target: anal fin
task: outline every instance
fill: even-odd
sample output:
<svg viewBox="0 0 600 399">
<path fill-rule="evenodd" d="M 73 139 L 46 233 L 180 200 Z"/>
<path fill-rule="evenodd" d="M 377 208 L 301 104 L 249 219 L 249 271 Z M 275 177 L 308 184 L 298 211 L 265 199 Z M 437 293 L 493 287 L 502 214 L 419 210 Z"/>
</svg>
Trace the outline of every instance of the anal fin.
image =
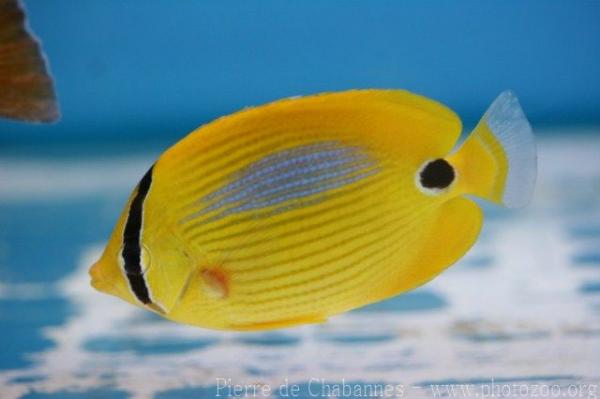
<svg viewBox="0 0 600 399">
<path fill-rule="evenodd" d="M 307 324 L 318 324 L 326 321 L 327 317 L 320 315 L 307 315 L 295 318 L 276 320 L 271 321 L 242 324 L 232 324 L 229 328 L 239 331 L 253 331 L 268 330 L 284 328 Z"/>
<path fill-rule="evenodd" d="M 424 284 L 432 279 L 461 258 L 474 244 L 479 234 L 483 221 L 483 214 L 481 208 L 472 200 L 461 196 L 450 200 L 438 208 L 425 223 L 429 223 L 431 227 L 423 236 L 422 246 L 414 258 L 399 269 L 397 275 L 390 279 L 391 283 L 382 293 L 381 299 L 400 294 Z"/>
</svg>

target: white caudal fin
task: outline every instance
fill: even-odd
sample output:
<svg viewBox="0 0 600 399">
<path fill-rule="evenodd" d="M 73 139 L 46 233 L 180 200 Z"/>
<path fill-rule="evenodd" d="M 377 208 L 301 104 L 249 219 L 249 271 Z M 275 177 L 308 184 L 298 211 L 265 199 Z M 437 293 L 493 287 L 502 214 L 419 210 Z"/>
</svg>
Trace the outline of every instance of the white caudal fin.
<svg viewBox="0 0 600 399">
<path fill-rule="evenodd" d="M 511 208 L 516 208 L 524 206 L 530 201 L 535 185 L 537 164 L 536 149 L 531 127 L 514 93 L 510 91 L 504 91 L 498 96 L 488 109 L 476 127 L 455 155 L 461 159 L 460 165 L 463 169 L 461 173 L 464 178 L 463 187 L 465 192 Z"/>
<path fill-rule="evenodd" d="M 508 169 L 502 199 L 502 203 L 506 206 L 512 208 L 522 207 L 528 204 L 532 196 L 535 184 L 537 172 L 537 159 L 535 142 L 532 129 L 523 111 L 515 94 L 508 90 L 503 92 L 498 96 L 485 113 L 482 120 L 486 122 L 490 130 L 501 144 L 508 162 Z"/>
</svg>

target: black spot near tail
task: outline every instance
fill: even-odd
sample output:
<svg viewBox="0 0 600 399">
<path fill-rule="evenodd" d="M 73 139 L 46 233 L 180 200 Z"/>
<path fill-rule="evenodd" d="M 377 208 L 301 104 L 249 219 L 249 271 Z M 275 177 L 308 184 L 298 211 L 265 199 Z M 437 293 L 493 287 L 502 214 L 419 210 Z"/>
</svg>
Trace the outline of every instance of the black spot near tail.
<svg viewBox="0 0 600 399">
<path fill-rule="evenodd" d="M 420 171 L 420 182 L 423 187 L 429 189 L 445 189 L 454 181 L 455 175 L 453 167 L 445 160 L 440 158 L 430 162 Z"/>
</svg>

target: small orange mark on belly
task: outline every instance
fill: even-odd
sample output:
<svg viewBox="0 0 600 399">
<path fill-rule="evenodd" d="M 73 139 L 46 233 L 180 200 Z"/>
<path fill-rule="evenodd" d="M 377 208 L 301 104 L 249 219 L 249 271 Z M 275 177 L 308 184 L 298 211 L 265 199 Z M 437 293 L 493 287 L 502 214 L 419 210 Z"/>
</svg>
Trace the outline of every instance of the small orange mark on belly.
<svg viewBox="0 0 600 399">
<path fill-rule="evenodd" d="M 219 268 L 210 268 L 202 271 L 201 275 L 204 281 L 207 294 L 208 295 L 214 298 L 226 298 L 229 294 L 229 279 L 227 273 L 223 270 Z"/>
</svg>

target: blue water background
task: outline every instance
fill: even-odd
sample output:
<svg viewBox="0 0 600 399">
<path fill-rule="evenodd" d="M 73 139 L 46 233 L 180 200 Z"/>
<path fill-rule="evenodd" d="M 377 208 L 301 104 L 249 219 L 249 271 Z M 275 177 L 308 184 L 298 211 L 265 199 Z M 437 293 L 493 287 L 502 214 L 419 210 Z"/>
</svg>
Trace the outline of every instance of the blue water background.
<svg viewBox="0 0 600 399">
<path fill-rule="evenodd" d="M 60 138 L 86 140 L 163 138 L 175 140 L 206 121 L 249 105 L 264 103 L 278 98 L 325 91 L 370 87 L 405 88 L 439 100 L 454 108 L 469 125 L 475 122 L 500 90 L 515 89 L 534 125 L 589 124 L 600 121 L 600 2 L 559 0 L 551 1 L 401 1 L 188 1 L 174 3 L 166 0 L 130 1 L 59 0 L 26 2 L 32 28 L 43 41 L 57 85 L 64 118 L 57 125 L 36 127 L 0 121 L 1 143 L 29 142 L 33 139 L 54 142 Z"/>
</svg>

